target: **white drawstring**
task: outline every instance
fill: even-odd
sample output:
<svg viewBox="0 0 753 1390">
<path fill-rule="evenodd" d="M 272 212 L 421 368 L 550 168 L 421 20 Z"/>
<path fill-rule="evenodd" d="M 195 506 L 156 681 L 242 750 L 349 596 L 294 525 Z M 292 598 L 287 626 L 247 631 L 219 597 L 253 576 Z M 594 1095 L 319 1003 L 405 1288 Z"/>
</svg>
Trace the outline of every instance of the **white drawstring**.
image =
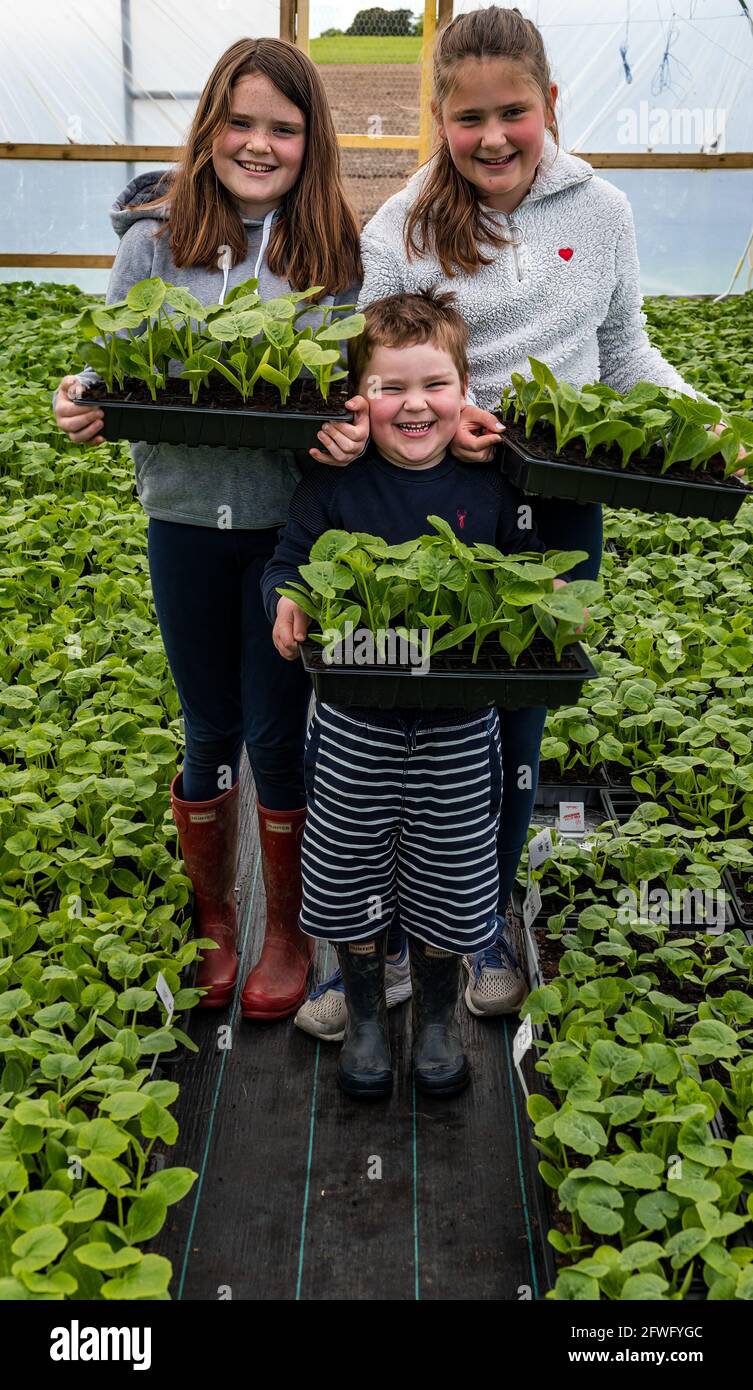
<svg viewBox="0 0 753 1390">
<path fill-rule="evenodd" d="M 230 246 L 223 244 L 218 249 L 217 267 L 223 271 L 223 284 L 221 293 L 219 297 L 219 304 L 224 304 L 224 300 L 227 289 L 229 273 L 231 266 L 232 252 Z"/>
<path fill-rule="evenodd" d="M 218 303 L 224 304 L 232 258 L 231 247 L 222 244 L 218 249 L 217 267 L 223 271 L 223 284 Z M 273 209 L 265 215 L 263 225 L 261 243 L 254 271 L 254 278 L 258 279 L 260 270 L 271 235 L 271 226 L 275 210 Z"/>
<path fill-rule="evenodd" d="M 266 214 L 264 220 L 261 243 L 254 271 L 254 277 L 258 279 L 260 270 L 271 234 L 271 224 L 274 217 L 274 209 Z"/>
</svg>

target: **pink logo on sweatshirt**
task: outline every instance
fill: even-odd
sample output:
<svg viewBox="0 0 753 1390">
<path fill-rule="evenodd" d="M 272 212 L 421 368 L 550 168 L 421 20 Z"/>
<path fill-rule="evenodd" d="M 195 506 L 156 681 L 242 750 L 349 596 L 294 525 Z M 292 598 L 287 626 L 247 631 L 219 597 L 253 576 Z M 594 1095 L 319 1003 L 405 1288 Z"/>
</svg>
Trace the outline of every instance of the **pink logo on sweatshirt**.
<svg viewBox="0 0 753 1390">
<path fill-rule="evenodd" d="M 572 258 L 573 254 L 573 249 L 568 247 L 558 249 L 558 254 L 563 260 L 568 261 Z"/>
<path fill-rule="evenodd" d="M 456 513 L 460 529 L 464 529 L 465 522 L 467 515 L 467 511 L 465 510 L 458 509 Z"/>
</svg>

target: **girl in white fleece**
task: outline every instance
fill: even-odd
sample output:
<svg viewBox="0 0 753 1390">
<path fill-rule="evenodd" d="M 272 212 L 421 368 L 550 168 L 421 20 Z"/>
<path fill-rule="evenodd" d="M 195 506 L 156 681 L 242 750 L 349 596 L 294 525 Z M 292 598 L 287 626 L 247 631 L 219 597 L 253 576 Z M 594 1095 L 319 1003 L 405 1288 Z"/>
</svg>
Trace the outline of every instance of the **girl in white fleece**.
<svg viewBox="0 0 753 1390">
<path fill-rule="evenodd" d="M 557 86 L 553 83 L 541 34 L 518 10 L 493 7 L 458 16 L 439 35 L 435 49 L 433 110 L 440 140 L 435 154 L 406 187 L 385 203 L 361 234 L 364 280 L 358 306 L 395 292 L 450 285 L 469 327 L 471 386 L 479 408 L 466 408 L 453 449 L 464 460 L 488 458 L 500 427 L 490 413 L 514 371 L 530 376 L 529 355 L 546 362 L 558 376 L 578 387 L 599 379 L 624 393 L 640 379 L 697 394 L 648 341 L 643 314 L 633 217 L 625 194 L 594 173 L 587 163 L 560 150 L 556 116 Z M 529 824 L 537 780 L 545 709 L 507 713 L 502 722 L 504 788 L 499 843 L 501 913 L 505 910 Z M 596 578 L 603 544 L 600 506 L 531 498 L 537 531 L 550 548 L 585 549 L 590 557 L 573 575 Z M 502 918 L 497 945 L 467 961 L 469 976 L 466 1004 L 476 1014 L 515 1012 L 522 996 Z"/>
</svg>

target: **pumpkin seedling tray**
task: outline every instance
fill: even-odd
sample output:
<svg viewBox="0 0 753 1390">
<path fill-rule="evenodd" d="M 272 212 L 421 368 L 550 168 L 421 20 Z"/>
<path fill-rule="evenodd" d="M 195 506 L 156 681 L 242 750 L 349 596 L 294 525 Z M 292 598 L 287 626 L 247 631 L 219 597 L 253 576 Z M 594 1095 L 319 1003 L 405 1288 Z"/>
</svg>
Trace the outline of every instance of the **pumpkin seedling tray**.
<svg viewBox="0 0 753 1390">
<path fill-rule="evenodd" d="M 753 931 L 753 895 L 750 889 L 746 887 L 742 877 L 736 870 L 729 868 L 724 873 L 725 882 L 731 901 L 736 925 L 748 932 Z"/>
<path fill-rule="evenodd" d="M 513 484 L 529 494 L 575 501 L 580 503 L 597 502 L 617 508 L 628 508 L 651 513 L 657 512 L 689 517 L 706 517 L 712 520 L 731 519 L 736 515 L 746 497 L 753 494 L 753 489 L 734 476 L 720 483 L 711 480 L 708 473 L 699 473 L 699 481 L 663 476 L 646 467 L 644 471 L 601 466 L 597 463 L 581 464 L 555 456 L 543 456 L 529 447 L 523 430 L 514 431 L 508 421 L 501 443 L 501 468 Z"/>
<path fill-rule="evenodd" d="M 470 653 L 458 648 L 431 657 L 428 671 L 416 666 L 326 664 L 322 647 L 309 640 L 300 644 L 303 663 L 312 680 L 317 699 L 330 704 L 362 708 L 435 710 L 444 709 L 473 710 L 487 706 L 509 709 L 533 706 L 556 708 L 576 703 L 586 680 L 594 678 L 597 672 L 579 643 L 566 647 L 561 665 L 556 664 L 551 646 L 546 641 L 536 642 L 520 657 L 518 667 L 511 667 L 502 653 L 486 654 L 482 650 L 475 665 L 471 663 Z"/>
<path fill-rule="evenodd" d="M 104 415 L 102 434 L 105 439 L 204 448 L 208 447 L 304 450 L 322 445 L 316 434 L 328 420 L 352 421 L 353 415 L 342 408 L 348 397 L 347 388 L 339 382 L 334 385 L 326 403 L 312 381 L 296 382 L 284 409 L 273 387 L 267 392 L 256 390 L 253 401 L 246 403 L 231 389 L 201 387 L 197 405 L 191 403 L 187 383 L 171 379 L 163 400 L 152 401 L 144 383 L 127 381 L 124 393 L 108 395 L 103 383 L 89 388 L 81 398 L 72 398 L 72 404 L 101 409 Z"/>
</svg>

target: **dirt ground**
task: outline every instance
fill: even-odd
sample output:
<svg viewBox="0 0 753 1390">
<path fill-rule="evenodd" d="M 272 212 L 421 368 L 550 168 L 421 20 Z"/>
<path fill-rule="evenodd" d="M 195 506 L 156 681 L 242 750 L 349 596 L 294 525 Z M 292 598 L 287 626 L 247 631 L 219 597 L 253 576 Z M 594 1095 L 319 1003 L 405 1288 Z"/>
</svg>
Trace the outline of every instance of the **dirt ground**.
<svg viewBox="0 0 753 1390">
<path fill-rule="evenodd" d="M 319 70 L 323 80 L 338 133 L 361 134 L 418 134 L 420 67 L 412 64 L 354 65 L 322 65 Z M 415 151 L 375 150 L 342 150 L 342 164 L 347 191 L 363 222 L 367 221 L 388 197 L 400 189 L 416 167 L 417 157 Z"/>
</svg>

